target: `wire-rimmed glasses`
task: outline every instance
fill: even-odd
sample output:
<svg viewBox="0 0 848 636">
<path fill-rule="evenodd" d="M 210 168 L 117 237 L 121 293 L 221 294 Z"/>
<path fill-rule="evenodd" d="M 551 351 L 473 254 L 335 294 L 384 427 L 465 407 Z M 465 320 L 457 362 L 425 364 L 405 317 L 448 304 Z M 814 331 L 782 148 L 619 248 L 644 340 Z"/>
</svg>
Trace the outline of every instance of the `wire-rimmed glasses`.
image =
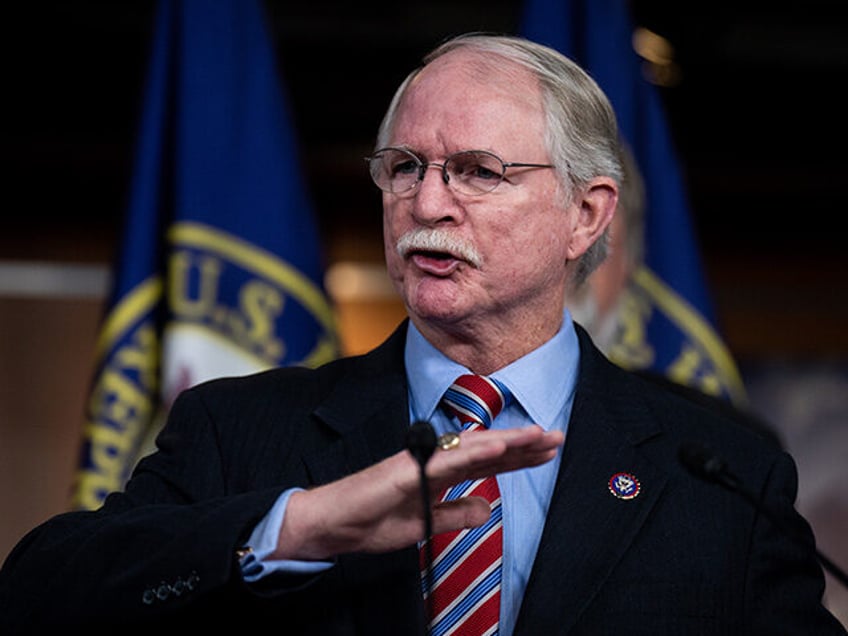
<svg viewBox="0 0 848 636">
<path fill-rule="evenodd" d="M 369 165 L 369 170 L 374 183 L 384 192 L 399 194 L 411 191 L 423 180 L 427 169 L 431 166 L 441 168 L 443 182 L 461 194 L 474 196 L 492 192 L 504 179 L 507 168 L 554 168 L 552 164 L 546 164 L 515 162 L 505 162 L 496 155 L 487 151 L 479 150 L 467 150 L 458 152 L 446 157 L 444 163 L 425 162 L 410 150 L 397 147 L 387 147 L 378 150 L 371 156 L 365 158 Z"/>
</svg>

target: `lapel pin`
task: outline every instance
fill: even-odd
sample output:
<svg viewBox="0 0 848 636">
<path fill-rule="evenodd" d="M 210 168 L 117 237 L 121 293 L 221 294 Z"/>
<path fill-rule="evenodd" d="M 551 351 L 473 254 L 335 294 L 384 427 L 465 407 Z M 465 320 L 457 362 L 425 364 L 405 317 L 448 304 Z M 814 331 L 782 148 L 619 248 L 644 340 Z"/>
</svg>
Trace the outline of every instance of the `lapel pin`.
<svg viewBox="0 0 848 636">
<path fill-rule="evenodd" d="M 634 475 L 623 472 L 618 472 L 611 477 L 608 483 L 609 492 L 619 499 L 627 500 L 635 498 L 640 492 L 640 482 Z"/>
</svg>

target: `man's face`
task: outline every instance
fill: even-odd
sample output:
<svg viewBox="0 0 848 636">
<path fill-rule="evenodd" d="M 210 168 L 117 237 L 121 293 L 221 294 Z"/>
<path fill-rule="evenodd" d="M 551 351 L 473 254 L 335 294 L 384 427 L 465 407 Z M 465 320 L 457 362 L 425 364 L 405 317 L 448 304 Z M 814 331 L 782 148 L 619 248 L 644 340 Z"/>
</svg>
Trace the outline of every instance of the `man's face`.
<svg viewBox="0 0 848 636">
<path fill-rule="evenodd" d="M 561 319 L 570 228 L 578 216 L 579 208 L 566 209 L 554 168 L 508 168 L 504 179 L 493 192 L 475 196 L 460 194 L 443 181 L 440 168 L 431 166 L 415 190 L 400 194 L 384 194 L 384 239 L 388 272 L 416 322 L 445 325 L 503 325 L 535 324 L 540 315 L 556 320 Z M 538 86 L 530 75 L 501 61 L 482 78 L 468 71 L 468 63 L 479 65 L 480 59 L 460 50 L 432 62 L 407 89 L 388 144 L 407 148 L 427 162 L 443 163 L 446 157 L 461 150 L 487 150 L 506 162 L 551 163 L 544 142 L 544 119 Z M 447 245 L 398 254 L 396 244 L 406 233 L 423 228 L 443 231 L 448 238 Z M 480 257 L 475 265 L 460 250 L 450 247 L 451 239 L 472 247 Z"/>
</svg>

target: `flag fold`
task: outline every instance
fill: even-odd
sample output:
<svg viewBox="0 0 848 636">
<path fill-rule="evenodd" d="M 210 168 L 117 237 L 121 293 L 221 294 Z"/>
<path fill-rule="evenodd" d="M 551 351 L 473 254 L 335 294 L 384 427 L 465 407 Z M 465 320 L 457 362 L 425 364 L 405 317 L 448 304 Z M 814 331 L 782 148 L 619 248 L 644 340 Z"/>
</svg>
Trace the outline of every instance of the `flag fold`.
<svg viewBox="0 0 848 636">
<path fill-rule="evenodd" d="M 646 80 L 633 45 L 634 23 L 626 0 L 526 0 L 519 30 L 523 36 L 555 49 L 576 61 L 588 71 L 609 97 L 615 109 L 623 140 L 631 149 L 644 181 L 647 202 L 645 225 L 645 258 L 626 291 L 628 315 L 621 318 L 617 344 L 607 353 L 621 366 L 651 371 L 743 406 L 746 399 L 743 384 L 734 360 L 717 332 L 712 305 L 706 286 L 682 172 L 657 88 Z"/>
<path fill-rule="evenodd" d="M 298 160 L 298 149 L 261 4 L 256 0 L 160 0 L 157 9 L 134 167 L 123 234 L 97 348 L 94 375 L 87 408 L 80 465 L 72 495 L 74 508 L 95 509 L 109 492 L 121 489 L 137 459 L 148 452 L 174 398 L 180 391 L 205 380 L 288 365 L 314 366 L 338 356 L 338 343 L 331 306 L 323 288 L 323 264 L 317 227 Z"/>
</svg>

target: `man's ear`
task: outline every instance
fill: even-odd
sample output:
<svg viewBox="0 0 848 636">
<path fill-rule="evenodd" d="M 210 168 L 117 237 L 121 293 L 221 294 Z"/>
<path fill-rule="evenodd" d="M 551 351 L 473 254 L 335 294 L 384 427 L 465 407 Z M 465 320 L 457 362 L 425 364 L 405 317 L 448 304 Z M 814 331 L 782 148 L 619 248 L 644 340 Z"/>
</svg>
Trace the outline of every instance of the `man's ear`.
<svg viewBox="0 0 848 636">
<path fill-rule="evenodd" d="M 572 234 L 569 241 L 568 260 L 574 260 L 580 257 L 593 243 L 597 241 L 612 221 L 618 201 L 618 186 L 613 179 L 606 177 L 598 177 L 591 180 L 582 190 L 574 204 L 577 208 L 577 213 L 572 229 Z"/>
</svg>

